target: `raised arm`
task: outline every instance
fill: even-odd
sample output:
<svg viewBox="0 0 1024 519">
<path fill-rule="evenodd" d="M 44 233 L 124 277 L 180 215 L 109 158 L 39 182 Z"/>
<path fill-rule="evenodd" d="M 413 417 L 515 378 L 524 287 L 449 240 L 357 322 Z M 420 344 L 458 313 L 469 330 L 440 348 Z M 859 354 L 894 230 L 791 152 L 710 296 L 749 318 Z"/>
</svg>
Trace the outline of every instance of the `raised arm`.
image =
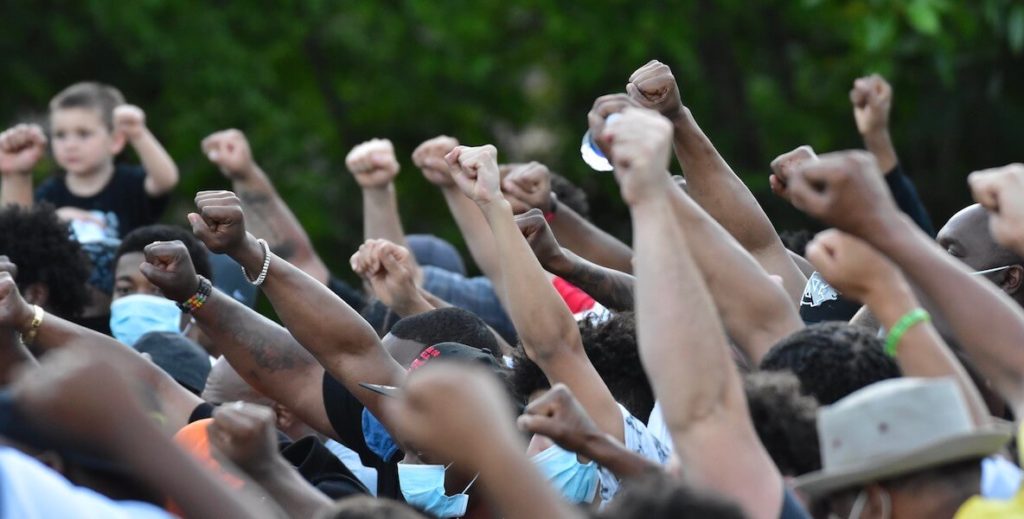
<svg viewBox="0 0 1024 519">
<path fill-rule="evenodd" d="M 36 364 L 36 360 L 25 347 L 17 330 L 13 326 L 0 327 L 0 388 L 9 384 L 18 369 L 28 367 Z M 16 266 L 5 256 L 0 256 L 0 322 L 9 323 L 15 323 L 13 317 L 18 315 L 20 298 L 14 295 L 18 291 L 15 279 L 17 272 Z"/>
<path fill-rule="evenodd" d="M 473 198 L 484 214 L 494 237 L 502 274 L 499 285 L 508 302 L 508 310 L 527 355 L 541 368 L 552 384 L 561 382 L 573 390 L 587 411 L 601 428 L 622 442 L 624 435 L 622 416 L 617 404 L 585 353 L 577 324 L 565 304 L 552 285 L 514 222 L 510 204 L 502 197 L 495 148 L 489 145 L 475 148 L 457 147 L 446 158 L 451 168 L 452 177 L 466 195 Z"/>
<path fill-rule="evenodd" d="M 385 351 L 372 327 L 324 285 L 272 253 L 267 254 L 253 236 L 246 232 L 241 203 L 232 192 L 200 192 L 196 198 L 197 212 L 188 215 L 196 236 L 213 252 L 228 254 L 245 268 L 250 279 L 264 277 L 261 287 L 279 317 L 298 342 L 311 353 L 326 370 L 340 382 L 378 418 L 383 418 L 382 396 L 361 387 L 360 382 L 388 385 L 401 385 L 405 374 L 400 365 Z M 383 425 L 388 426 L 386 419 L 382 419 Z"/>
<path fill-rule="evenodd" d="M 178 168 L 166 150 L 147 127 L 145 113 L 141 108 L 133 105 L 122 105 L 115 108 L 113 114 L 114 132 L 122 134 L 135 150 L 146 173 L 146 177 L 144 185 L 146 193 L 152 197 L 162 196 L 170 192 L 178 184 L 179 178 Z"/>
<path fill-rule="evenodd" d="M 761 265 L 768 273 L 782 277 L 784 287 L 794 303 L 798 302 L 805 288 L 806 278 L 790 258 L 772 224 L 749 189 L 733 171 L 698 125 L 690 110 L 683 105 L 675 79 L 668 66 L 653 60 L 634 72 L 626 88 L 630 96 L 644 106 L 657 110 L 673 122 L 673 135 L 675 151 L 685 176 L 690 196 L 731 234 Z"/>
<path fill-rule="evenodd" d="M 322 434 L 336 438 L 337 434 L 331 426 L 324 407 L 321 383 L 325 369 L 292 336 L 287 330 L 214 288 L 204 304 L 191 314 L 199 328 L 219 347 L 221 352 L 239 375 L 256 390 L 293 411 L 307 424 Z M 164 296 L 180 303 L 186 301 L 199 291 L 199 282 L 186 248 L 181 242 L 156 242 L 145 248 L 146 263 L 140 269 L 150 282 L 161 289 Z"/>
<path fill-rule="evenodd" d="M 46 152 L 47 140 L 41 126 L 21 124 L 0 133 L 0 208 L 11 204 L 26 207 L 32 207 L 34 200 L 32 170 Z"/>
<path fill-rule="evenodd" d="M 632 212 L 637 283 L 637 321 L 640 356 L 664 411 L 676 450 L 694 483 L 714 489 L 736 500 L 751 518 L 777 518 L 782 504 L 783 481 L 758 439 L 747 409 L 739 373 L 732 361 L 725 336 L 708 289 L 691 254 L 698 245 L 689 243 L 675 213 L 670 194 L 674 188 L 665 170 L 671 146 L 672 124 L 661 116 L 648 110 L 628 109 L 602 135 L 611 140 L 612 159 L 623 196 Z"/>
<path fill-rule="evenodd" d="M 346 165 L 362 191 L 364 227 L 364 239 L 382 238 L 406 246 L 405 237 L 401 222 L 394 182 L 399 170 L 399 165 L 391 141 L 384 139 L 374 139 L 358 145 L 350 151 L 346 158 Z"/>
<path fill-rule="evenodd" d="M 794 205 L 816 218 L 866 241 L 899 266 L 912 283 L 936 306 L 943 319 L 949 324 L 965 351 L 970 354 L 980 372 L 987 377 L 1018 414 L 1024 409 L 1024 358 L 1019 343 L 1024 335 L 1024 313 L 1018 305 L 993 285 L 977 278 L 963 264 L 941 250 L 935 242 L 898 210 L 886 188 L 875 160 L 869 153 L 851 151 L 830 154 L 799 169 L 789 184 Z"/>
<path fill-rule="evenodd" d="M 304 228 L 275 189 L 269 177 L 255 161 L 246 137 L 240 130 L 230 129 L 214 133 L 203 140 L 201 146 L 208 159 L 232 182 L 232 188 L 241 200 L 246 211 L 247 221 L 254 235 L 266 240 L 275 253 L 319 281 L 326 284 L 329 278 L 329 271 L 315 250 Z"/>
<path fill-rule="evenodd" d="M 808 246 L 807 253 L 818 270 L 832 286 L 851 298 L 864 302 L 885 329 L 891 331 L 897 327 L 902 319 L 921 307 L 910 286 L 898 268 L 862 240 L 833 229 L 819 234 Z M 989 414 L 981 394 L 962 365 L 929 321 L 921 321 L 907 329 L 893 352 L 905 377 L 949 377 L 956 381 L 969 406 L 976 425 L 989 423 Z"/>
</svg>

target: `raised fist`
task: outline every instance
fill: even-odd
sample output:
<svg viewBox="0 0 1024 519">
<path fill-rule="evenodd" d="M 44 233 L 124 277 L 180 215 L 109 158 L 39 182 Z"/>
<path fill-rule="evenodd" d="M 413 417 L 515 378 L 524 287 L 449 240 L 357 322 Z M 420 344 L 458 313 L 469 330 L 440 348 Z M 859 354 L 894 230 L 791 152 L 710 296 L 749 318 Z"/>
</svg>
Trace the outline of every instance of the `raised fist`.
<svg viewBox="0 0 1024 519">
<path fill-rule="evenodd" d="M 34 313 L 32 307 L 22 297 L 15 281 L 17 274 L 17 267 L 11 262 L 7 256 L 0 256 L 0 327 L 16 330 L 20 332 L 25 330 L 30 326 Z"/>
<path fill-rule="evenodd" d="M 901 272 L 893 263 L 864 241 L 835 229 L 831 229 L 818 234 L 807 246 L 806 256 L 826 281 L 844 295 L 861 302 L 866 302 L 878 287 L 890 287 L 904 283 Z"/>
<path fill-rule="evenodd" d="M 140 271 L 151 283 L 159 288 L 166 298 L 182 303 L 197 293 L 199 284 L 197 276 L 188 250 L 180 240 L 166 242 L 155 242 L 145 246 L 144 253 L 146 261 L 140 267 Z"/>
<path fill-rule="evenodd" d="M 350 259 L 350 263 L 354 272 L 369 282 L 377 298 L 384 304 L 400 313 L 402 308 L 406 308 L 420 295 L 416 284 L 416 268 L 408 249 L 386 240 L 375 239 L 366 241 Z"/>
<path fill-rule="evenodd" d="M 512 169 L 508 175 L 502 179 L 502 189 L 510 203 L 514 214 L 522 214 L 533 207 L 545 212 L 552 212 L 555 201 L 552 195 L 551 186 L 551 173 L 546 166 L 537 162 L 531 162 Z"/>
<path fill-rule="evenodd" d="M 449 166 L 452 177 L 456 184 L 465 195 L 479 204 L 485 204 L 502 199 L 500 174 L 497 163 L 497 150 L 492 144 L 476 147 L 458 146 L 446 155 L 445 159 Z"/>
<path fill-rule="evenodd" d="M 601 137 L 611 151 L 616 178 L 619 183 L 622 196 L 626 204 L 633 205 L 655 196 L 668 194 L 671 187 L 671 179 L 667 171 L 672 142 L 672 125 L 667 119 L 656 112 L 646 109 L 628 108 L 622 112 L 622 116 L 608 125 Z"/>
<path fill-rule="evenodd" d="M 201 144 L 201 149 L 208 159 L 219 168 L 224 175 L 231 179 L 244 179 L 253 173 L 256 167 L 247 138 L 242 132 L 236 129 L 229 129 L 214 133 L 204 139 Z"/>
<path fill-rule="evenodd" d="M 801 164 L 810 160 L 817 160 L 817 156 L 811 147 L 807 145 L 803 145 L 793 150 L 779 156 L 772 161 L 770 166 L 773 173 L 769 176 L 770 187 L 773 193 L 786 200 L 789 200 L 788 185 L 788 180 L 794 169 Z"/>
<path fill-rule="evenodd" d="M 1 133 L 0 134 L 0 174 L 6 175 L 13 174 L 28 174 L 42 157 L 46 150 L 47 140 L 41 127 L 37 125 L 20 124 Z"/>
<path fill-rule="evenodd" d="M 444 157 L 452 150 L 459 145 L 458 141 L 454 138 L 442 135 L 423 142 L 415 149 L 412 155 L 413 162 L 422 172 L 425 178 L 431 183 L 439 187 L 450 187 L 455 185 L 449 172 L 449 167 Z"/>
<path fill-rule="evenodd" d="M 535 208 L 515 217 L 515 222 L 531 247 L 539 262 L 546 268 L 565 259 L 564 253 L 549 226 L 542 212 Z"/>
<path fill-rule="evenodd" d="M 237 466 L 258 480 L 262 479 L 281 466 L 282 459 L 277 447 L 277 438 L 275 426 L 276 416 L 273 410 L 265 406 L 241 402 L 234 402 L 217 407 L 213 412 L 213 421 L 207 429 L 210 443 Z"/>
<path fill-rule="evenodd" d="M 877 74 L 856 79 L 850 92 L 850 99 L 853 106 L 856 124 L 859 132 L 863 135 L 887 129 L 892 99 L 892 89 L 888 82 L 881 76 Z"/>
<path fill-rule="evenodd" d="M 629 107 L 642 108 L 641 104 L 626 94 L 611 94 L 602 96 L 597 98 L 587 116 L 588 120 L 588 126 L 592 136 L 595 136 L 595 141 L 605 157 L 611 157 L 610 152 L 601 139 L 597 137 L 603 134 L 607 119 L 610 115 L 619 113 Z"/>
<path fill-rule="evenodd" d="M 669 119 L 674 120 L 683 114 L 683 107 L 677 83 L 671 70 L 668 66 L 656 60 L 652 60 L 634 72 L 630 77 L 626 87 L 628 95 L 646 108 L 656 110 Z"/>
<path fill-rule="evenodd" d="M 821 155 L 817 161 L 807 161 L 795 168 L 788 183 L 790 199 L 794 206 L 817 219 L 860 238 L 865 239 L 887 222 L 898 218 L 899 212 L 874 158 L 870 153 L 861 151 L 844 151 Z"/>
<path fill-rule="evenodd" d="M 384 139 L 374 139 L 358 145 L 350 151 L 346 158 L 346 165 L 354 177 L 358 185 L 363 189 L 382 188 L 390 184 L 399 172 L 399 164 L 396 158 L 393 146 L 390 140 Z"/>
<path fill-rule="evenodd" d="M 529 404 L 517 421 L 518 429 L 534 434 L 545 436 L 564 449 L 578 454 L 584 449 L 588 439 L 603 434 L 565 384 L 558 383 L 547 392 Z"/>
<path fill-rule="evenodd" d="M 115 132 L 123 135 L 131 142 L 144 134 L 146 127 L 145 114 L 143 110 L 137 106 L 133 105 L 125 104 L 116 107 L 113 112 L 113 120 Z"/>
<path fill-rule="evenodd" d="M 969 176 L 968 181 L 975 200 L 990 212 L 989 224 L 993 238 L 1001 245 L 1024 255 L 1024 164 L 1014 163 L 1003 167 L 974 172 Z"/>
<path fill-rule="evenodd" d="M 244 214 L 239 200 L 235 194 L 229 191 L 204 191 L 198 193 L 195 199 L 198 212 L 189 214 L 188 218 L 196 237 L 202 241 L 211 252 L 228 254 L 233 257 L 238 253 L 245 243 L 247 235 L 245 228 Z"/>
</svg>

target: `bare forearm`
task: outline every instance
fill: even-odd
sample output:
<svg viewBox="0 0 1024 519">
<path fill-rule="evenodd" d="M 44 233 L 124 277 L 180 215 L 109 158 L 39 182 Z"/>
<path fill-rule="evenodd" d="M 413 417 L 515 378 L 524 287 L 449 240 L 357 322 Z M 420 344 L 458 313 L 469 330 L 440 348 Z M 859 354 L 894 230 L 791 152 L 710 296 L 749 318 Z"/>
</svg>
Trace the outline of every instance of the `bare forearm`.
<svg viewBox="0 0 1024 519">
<path fill-rule="evenodd" d="M 899 161 L 888 130 L 889 129 L 885 128 L 874 132 L 862 135 L 866 149 L 874 155 L 882 172 L 889 172 L 893 170 Z"/>
<path fill-rule="evenodd" d="M 151 196 L 158 196 L 168 193 L 178 184 L 179 178 L 178 168 L 171 157 L 162 145 L 148 129 L 144 129 L 140 136 L 131 141 L 132 146 L 135 150 L 146 172 L 147 182 L 147 193 Z"/>
<path fill-rule="evenodd" d="M 33 184 L 31 174 L 9 174 L 4 176 L 0 180 L 0 207 L 5 207 L 9 205 L 16 205 L 22 207 L 29 208 L 33 206 L 34 201 Z"/>
<path fill-rule="evenodd" d="M 609 309 L 620 311 L 633 311 L 634 303 L 633 293 L 635 278 L 630 274 L 598 265 L 579 256 L 567 249 L 563 248 L 562 260 L 553 262 L 544 266 L 548 271 L 566 280 L 582 290 Z"/>
<path fill-rule="evenodd" d="M 595 461 L 612 472 L 618 479 L 628 479 L 641 476 L 647 473 L 661 471 L 661 466 L 627 449 L 623 444 L 606 434 L 601 434 L 589 440 L 580 454 Z"/>
<path fill-rule="evenodd" d="M 596 264 L 622 272 L 629 273 L 633 271 L 632 259 L 633 253 L 630 247 L 591 223 L 563 203 L 557 202 L 557 215 L 550 223 L 550 227 L 557 240 L 562 246 L 571 250 L 580 256 Z"/>
<path fill-rule="evenodd" d="M 384 188 L 366 188 L 362 190 L 364 223 L 364 239 L 384 239 L 407 248 L 405 236 L 401 222 L 394 184 L 389 184 Z"/>
<path fill-rule="evenodd" d="M 18 368 L 36 364 L 36 360 L 25 348 L 20 339 L 18 334 L 15 330 L 5 329 L 0 329 L 0 387 L 5 386 L 12 381 L 12 375 L 16 372 Z"/>
<path fill-rule="evenodd" d="M 441 189 L 450 211 L 464 239 L 474 261 L 483 274 L 491 280 L 496 287 L 501 273 L 494 237 L 486 220 L 479 207 L 455 186 Z M 504 295 L 499 289 L 496 293 L 504 305 L 505 301 Z"/>
<path fill-rule="evenodd" d="M 249 473 L 253 478 L 284 510 L 290 518 L 305 518 L 316 517 L 319 512 L 325 508 L 330 507 L 333 503 L 329 498 L 310 484 L 292 467 L 282 459 L 274 470 L 265 475 Z"/>
</svg>

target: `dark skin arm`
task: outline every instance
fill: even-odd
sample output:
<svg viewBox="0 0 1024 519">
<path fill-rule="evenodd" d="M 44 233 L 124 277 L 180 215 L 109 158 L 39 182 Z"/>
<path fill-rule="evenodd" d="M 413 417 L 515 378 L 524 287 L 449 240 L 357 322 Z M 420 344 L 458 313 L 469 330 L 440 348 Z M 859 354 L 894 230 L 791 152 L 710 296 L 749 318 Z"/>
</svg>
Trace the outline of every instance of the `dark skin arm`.
<svg viewBox="0 0 1024 519">
<path fill-rule="evenodd" d="M 399 166 L 392 143 L 385 139 L 374 139 L 358 145 L 350 151 L 346 158 L 346 164 L 362 191 L 364 226 L 364 239 L 385 239 L 405 247 L 405 235 L 401 222 L 394 182 L 399 170 Z"/>
<path fill-rule="evenodd" d="M 12 327 L 0 328 L 0 386 L 5 386 L 12 381 L 14 373 L 19 369 L 37 364 L 36 360 L 22 342 L 20 335 L 17 330 Z M 0 255 L 0 302 L 7 303 L 0 305 L 0 321 L 11 322 L 10 317 L 22 318 L 19 314 L 21 309 L 17 302 L 18 297 L 11 297 L 18 290 L 15 280 L 17 273 L 17 267 L 9 261 L 9 257 Z"/>
<path fill-rule="evenodd" d="M 561 244 L 587 260 L 604 267 L 627 273 L 632 272 L 632 250 L 625 244 L 588 221 L 564 204 L 556 201 L 556 215 L 550 225 L 553 232 Z"/>
</svg>

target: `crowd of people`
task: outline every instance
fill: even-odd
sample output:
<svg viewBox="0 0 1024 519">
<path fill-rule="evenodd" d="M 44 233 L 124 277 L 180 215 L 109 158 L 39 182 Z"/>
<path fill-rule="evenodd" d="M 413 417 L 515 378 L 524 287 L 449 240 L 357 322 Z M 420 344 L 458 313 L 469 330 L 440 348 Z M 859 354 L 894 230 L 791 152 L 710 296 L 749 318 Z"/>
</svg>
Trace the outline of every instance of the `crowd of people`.
<svg viewBox="0 0 1024 519">
<path fill-rule="evenodd" d="M 1024 166 L 1017 164 L 971 173 L 966 186 L 977 202 L 954 215 L 937 233 L 890 139 L 891 87 L 878 75 L 855 79 L 849 101 L 866 149 L 822 153 L 802 145 L 770 162 L 772 192 L 830 228 L 805 243 L 780 236 L 754 196 L 699 127 L 667 65 L 652 60 L 629 76 L 626 91 L 599 97 L 588 115 L 587 164 L 606 161 L 632 218 L 631 246 L 591 223 L 585 192 L 539 163 L 503 163 L 492 145 L 467 146 L 446 135 L 427 140 L 412 152 L 412 161 L 445 201 L 481 276 L 472 276 L 457 248 L 434 235 L 406 235 L 395 187 L 400 167 L 392 142 L 376 138 L 353 147 L 345 162 L 362 194 L 364 239 L 347 266 L 364 282 L 354 287 L 336 276 L 342 266 L 325 264 L 239 130 L 221 130 L 201 140 L 202 152 L 232 183 L 232 191 L 199 191 L 187 220 L 158 224 L 179 180 L 176 164 L 147 126 L 145 114 L 109 85 L 79 82 L 58 94 L 50 103 L 48 128 L 21 123 L 0 134 L 0 517 L 538 518 L 542 517 L 931 518 L 1024 517 L 1016 421 L 1024 400 Z M 49 148 L 60 171 L 36 188 L 32 173 Z M 260 293 L 273 307 L 276 321 L 253 310 Z M 142 165 L 115 160 L 130 144 Z M 669 173 L 673 153 L 684 175 Z"/>
</svg>

